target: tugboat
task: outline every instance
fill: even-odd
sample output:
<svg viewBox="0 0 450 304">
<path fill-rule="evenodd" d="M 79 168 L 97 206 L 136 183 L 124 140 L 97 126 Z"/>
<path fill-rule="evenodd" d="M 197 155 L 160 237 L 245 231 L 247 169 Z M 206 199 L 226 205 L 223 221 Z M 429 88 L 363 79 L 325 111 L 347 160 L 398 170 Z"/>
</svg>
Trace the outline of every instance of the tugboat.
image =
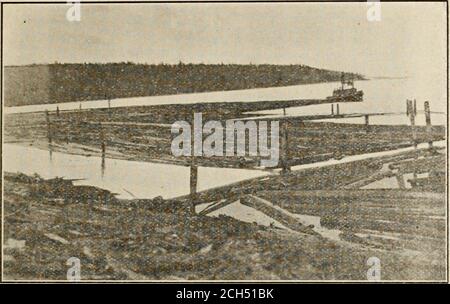
<svg viewBox="0 0 450 304">
<path fill-rule="evenodd" d="M 341 75 L 341 87 L 338 88 L 334 90 L 332 96 L 327 96 L 327 100 L 334 102 L 357 101 L 362 101 L 363 99 L 363 91 L 361 90 L 358 91 L 354 86 L 353 77 L 349 80 L 345 80 L 345 76 L 343 72 Z M 344 87 L 347 86 L 347 88 Z"/>
</svg>

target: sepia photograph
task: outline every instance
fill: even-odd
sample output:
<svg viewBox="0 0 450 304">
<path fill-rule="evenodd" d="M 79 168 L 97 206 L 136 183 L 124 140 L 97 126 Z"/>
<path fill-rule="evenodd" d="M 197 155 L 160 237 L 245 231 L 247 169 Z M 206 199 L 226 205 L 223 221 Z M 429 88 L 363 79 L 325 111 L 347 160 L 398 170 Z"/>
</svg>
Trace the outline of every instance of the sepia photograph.
<svg viewBox="0 0 450 304">
<path fill-rule="evenodd" d="M 356 2 L 96 2 L 80 1 L 58 2 L 1 2 L 2 124 L 1 281 L 6 282 L 426 282 L 448 282 L 448 151 L 448 2 L 382 2 L 375 0 Z M 210 299 L 221 295 L 191 289 L 179 289 L 177 299 Z M 248 298 L 271 298 L 270 289 L 260 289 Z M 233 290 L 224 290 L 227 298 L 240 298 Z"/>
</svg>

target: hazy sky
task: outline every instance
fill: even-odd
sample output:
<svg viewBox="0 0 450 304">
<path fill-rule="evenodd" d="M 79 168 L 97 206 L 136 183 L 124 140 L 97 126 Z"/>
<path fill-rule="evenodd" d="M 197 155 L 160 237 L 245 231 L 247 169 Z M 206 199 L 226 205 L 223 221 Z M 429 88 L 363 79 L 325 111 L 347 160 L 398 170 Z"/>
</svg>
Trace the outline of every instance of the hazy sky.
<svg viewBox="0 0 450 304">
<path fill-rule="evenodd" d="M 367 3 L 337 4 L 323 3 L 229 4 L 147 4 L 81 5 L 81 22 L 70 22 L 65 19 L 67 5 L 4 5 L 4 65 L 20 65 L 34 63 L 71 62 L 113 62 L 128 61 L 148 63 L 176 63 L 180 61 L 198 63 L 266 63 L 289 64 L 301 63 L 317 67 L 358 72 L 371 76 L 412 76 L 418 73 L 425 73 L 429 75 L 444 75 L 446 66 L 446 34 L 445 3 L 381 3 L 381 22 L 369 22 L 366 17 Z"/>
</svg>

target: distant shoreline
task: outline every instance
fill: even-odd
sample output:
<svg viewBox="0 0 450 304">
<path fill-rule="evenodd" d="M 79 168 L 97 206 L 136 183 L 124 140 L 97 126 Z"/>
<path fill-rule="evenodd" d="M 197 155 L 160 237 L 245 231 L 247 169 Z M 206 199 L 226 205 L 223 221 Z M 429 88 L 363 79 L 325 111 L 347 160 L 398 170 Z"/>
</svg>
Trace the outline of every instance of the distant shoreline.
<svg viewBox="0 0 450 304">
<path fill-rule="evenodd" d="M 240 90 L 333 82 L 340 81 L 342 72 L 315 68 L 304 65 L 278 65 L 264 64 L 260 65 L 216 64 L 163 64 L 153 65 L 129 63 L 83 64 L 41 64 L 21 66 L 5 66 L 5 92 L 4 105 L 8 107 L 41 104 L 48 104 L 136 97 L 143 97 Z M 343 73 L 347 79 L 352 78 L 356 80 L 368 80 L 363 75 L 354 73 Z"/>
</svg>

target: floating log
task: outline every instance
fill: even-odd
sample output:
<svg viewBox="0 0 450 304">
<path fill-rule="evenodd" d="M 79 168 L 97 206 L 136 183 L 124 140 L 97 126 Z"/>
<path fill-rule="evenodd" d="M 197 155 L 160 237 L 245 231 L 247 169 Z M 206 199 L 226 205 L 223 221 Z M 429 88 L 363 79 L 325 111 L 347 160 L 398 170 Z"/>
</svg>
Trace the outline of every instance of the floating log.
<svg viewBox="0 0 450 304">
<path fill-rule="evenodd" d="M 333 119 L 358 118 L 368 116 L 386 116 L 395 114 L 397 113 L 362 113 L 340 114 L 336 114 L 335 113 L 331 114 L 303 115 L 282 116 L 284 115 L 276 116 L 263 116 L 245 117 L 233 119 L 230 120 L 253 120 L 257 121 L 262 120 L 275 120 L 284 121 L 282 120 L 297 121 L 295 120 L 302 121 L 316 120 Z"/>
<path fill-rule="evenodd" d="M 110 256 L 106 254 L 106 261 L 109 266 L 116 272 L 121 273 L 126 275 L 129 280 L 147 280 L 150 279 L 146 276 L 135 272 L 123 266 L 125 264 L 124 263 L 117 261 Z"/>
<path fill-rule="evenodd" d="M 212 204 L 207 207 L 200 212 L 199 211 L 199 215 L 206 215 L 214 211 L 215 211 L 235 202 L 236 202 L 236 199 L 233 198 L 233 199 L 222 200 L 218 202 Z"/>
<path fill-rule="evenodd" d="M 389 169 L 397 169 L 400 173 L 404 174 L 409 173 L 424 173 L 434 169 L 434 170 L 438 170 L 442 168 L 442 164 L 445 163 L 445 155 L 442 154 L 434 156 L 417 159 L 399 161 L 389 165 Z M 443 170 L 446 168 L 442 169 Z"/>
<path fill-rule="evenodd" d="M 391 171 L 387 171 L 385 172 L 378 172 L 368 177 L 356 182 L 345 186 L 344 189 L 358 189 L 381 179 L 391 177 L 396 175 Z"/>
<path fill-rule="evenodd" d="M 63 238 L 59 236 L 52 233 L 47 233 L 43 235 L 45 236 L 53 241 L 60 243 L 64 245 L 66 245 L 70 244 L 70 242 Z"/>
<path fill-rule="evenodd" d="M 325 204 L 329 202 L 333 204 L 338 203 L 344 200 L 348 201 L 353 200 L 359 204 L 363 204 L 367 201 L 375 202 L 376 201 L 391 201 L 394 199 L 418 200 L 423 203 L 430 203 L 435 204 L 444 200 L 440 194 L 416 192 L 397 189 L 347 189 L 327 190 L 280 190 L 260 191 L 255 194 L 261 197 L 265 197 L 269 200 L 273 198 L 279 198 L 280 200 L 289 199 L 289 205 L 301 205 L 322 203 Z"/>
<path fill-rule="evenodd" d="M 258 177 L 232 183 L 228 185 L 211 188 L 197 193 L 195 205 L 229 198 L 233 195 L 236 199 L 246 194 L 253 194 L 257 192 L 269 189 L 275 191 L 294 185 L 298 186 L 300 181 L 310 176 L 314 176 L 321 175 L 328 178 L 328 172 L 339 172 L 348 168 L 365 168 L 362 170 L 368 175 L 373 174 L 381 168 L 373 167 L 370 163 L 379 164 L 376 166 L 381 166 L 382 164 L 411 158 L 417 155 L 422 155 L 429 154 L 429 148 L 408 151 L 404 151 L 385 156 L 368 158 L 368 159 L 339 164 L 335 164 L 313 168 L 308 168 L 300 170 L 295 170 L 283 175 L 277 175 Z M 184 202 L 190 200 L 190 194 L 174 198 L 173 201 Z M 358 174 L 352 173 L 350 184 L 358 181 Z M 337 181 L 345 184 L 349 178 L 349 174 L 344 174 L 344 180 Z"/>
<path fill-rule="evenodd" d="M 266 200 L 260 198 L 253 195 L 246 195 L 240 199 L 242 204 L 255 209 L 261 212 L 279 222 L 288 228 L 299 232 L 316 235 L 320 235 L 314 231 L 312 227 L 303 225 L 299 220 L 299 219 L 292 214 L 288 212 Z"/>
</svg>

